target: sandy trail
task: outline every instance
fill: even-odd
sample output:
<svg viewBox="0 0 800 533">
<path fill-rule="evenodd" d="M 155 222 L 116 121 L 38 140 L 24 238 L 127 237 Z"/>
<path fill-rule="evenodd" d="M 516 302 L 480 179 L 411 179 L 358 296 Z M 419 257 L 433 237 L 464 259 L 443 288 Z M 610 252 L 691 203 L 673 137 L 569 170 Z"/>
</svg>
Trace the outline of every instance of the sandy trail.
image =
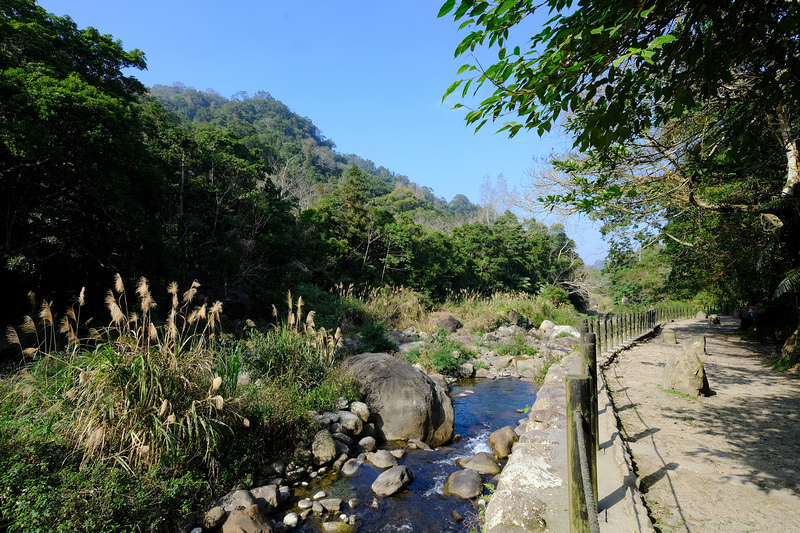
<svg viewBox="0 0 800 533">
<path fill-rule="evenodd" d="M 800 532 L 800 378 L 773 371 L 767 364 L 769 348 L 743 339 L 734 332 L 740 321 L 723 316 L 721 325 L 710 325 L 704 320 L 684 320 L 668 325 L 676 332 L 679 344 L 667 345 L 656 339 L 622 351 L 605 370 L 606 379 L 638 474 L 640 487 L 657 530 L 665 533 L 744 532 Z M 714 395 L 707 398 L 696 398 L 662 389 L 659 384 L 664 364 L 689 339 L 700 334 L 707 336 L 707 354 L 702 358 Z"/>
</svg>

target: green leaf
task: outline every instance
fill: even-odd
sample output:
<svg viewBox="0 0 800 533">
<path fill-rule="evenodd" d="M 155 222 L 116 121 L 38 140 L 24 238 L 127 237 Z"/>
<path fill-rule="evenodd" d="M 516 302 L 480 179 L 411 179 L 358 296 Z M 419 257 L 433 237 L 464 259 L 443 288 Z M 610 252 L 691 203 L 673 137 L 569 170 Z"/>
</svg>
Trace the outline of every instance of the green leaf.
<svg viewBox="0 0 800 533">
<path fill-rule="evenodd" d="M 447 14 L 452 10 L 455 5 L 455 0 L 446 0 L 444 4 L 442 6 L 437 16 L 438 17 L 442 17 Z"/>
<path fill-rule="evenodd" d="M 509 10 L 509 9 L 515 5 L 517 0 L 507 0 L 497 8 L 496 13 L 498 15 L 502 14 Z"/>
<path fill-rule="evenodd" d="M 442 101 L 442 102 L 462 84 L 463 80 L 459 80 L 451 84 L 448 88 L 443 96 Z"/>
<path fill-rule="evenodd" d="M 648 45 L 648 49 L 653 49 L 662 47 L 665 44 L 672 42 L 676 40 L 675 36 L 671 34 L 666 34 L 668 35 L 663 35 L 656 38 Z"/>
</svg>

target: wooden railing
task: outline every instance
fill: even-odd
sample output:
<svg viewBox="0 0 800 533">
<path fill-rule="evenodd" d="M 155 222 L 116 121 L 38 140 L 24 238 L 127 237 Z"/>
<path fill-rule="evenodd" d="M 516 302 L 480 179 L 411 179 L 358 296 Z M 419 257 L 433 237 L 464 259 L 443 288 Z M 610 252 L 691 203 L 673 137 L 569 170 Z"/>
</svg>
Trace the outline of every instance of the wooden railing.
<svg viewBox="0 0 800 533">
<path fill-rule="evenodd" d="M 597 362 L 603 352 L 611 352 L 653 331 L 660 325 L 670 321 L 692 317 L 702 308 L 676 305 L 650 309 L 644 312 L 597 315 L 581 322 L 581 344 L 579 373 L 566 376 L 566 401 L 568 472 L 570 515 L 570 533 L 599 533 L 597 479 L 597 453 L 599 441 Z"/>
</svg>

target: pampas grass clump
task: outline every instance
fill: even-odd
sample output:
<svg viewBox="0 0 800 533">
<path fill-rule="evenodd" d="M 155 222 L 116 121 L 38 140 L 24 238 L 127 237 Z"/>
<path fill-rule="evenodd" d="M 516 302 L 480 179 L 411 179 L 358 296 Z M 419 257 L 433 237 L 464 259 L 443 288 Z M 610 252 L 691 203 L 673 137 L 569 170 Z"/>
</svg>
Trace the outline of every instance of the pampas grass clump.
<svg viewBox="0 0 800 533">
<path fill-rule="evenodd" d="M 20 328 L 21 332 L 36 335 L 36 346 L 22 349 L 18 332 L 13 328 L 8 330 L 7 339 L 19 345 L 23 355 L 34 359 L 17 377 L 14 393 L 24 408 L 51 418 L 54 431 L 70 441 L 82 456 L 82 464 L 111 461 L 131 472 L 147 470 L 166 457 L 196 457 L 212 466 L 220 446 L 244 420 L 238 413 L 238 404 L 233 396 L 239 367 L 238 361 L 227 356 L 225 365 L 218 365 L 218 330 L 222 308 L 222 303 L 192 305 L 199 284 L 195 281 L 180 298 L 176 282 L 166 288 L 171 300 L 165 324 L 157 323 L 152 312 L 157 307 L 146 278 L 141 278 L 136 285 L 136 305 L 129 308 L 123 279 L 117 274 L 114 286 L 104 297 L 111 318 L 106 327 L 90 328 L 87 339 L 77 335 L 89 325 L 81 322 L 80 311 L 84 303 L 84 290 L 58 323 L 66 346 L 59 348 L 55 332 L 57 320 L 49 303 L 43 301 L 38 312 L 39 327 L 27 316 Z"/>
</svg>

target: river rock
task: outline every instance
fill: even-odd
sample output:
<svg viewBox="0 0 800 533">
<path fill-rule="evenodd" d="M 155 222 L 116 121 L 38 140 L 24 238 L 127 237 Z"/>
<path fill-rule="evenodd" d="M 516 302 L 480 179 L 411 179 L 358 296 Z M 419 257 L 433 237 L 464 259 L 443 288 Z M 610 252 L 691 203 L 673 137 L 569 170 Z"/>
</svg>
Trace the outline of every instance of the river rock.
<svg viewBox="0 0 800 533">
<path fill-rule="evenodd" d="M 291 528 L 296 528 L 299 523 L 299 517 L 296 513 L 292 512 L 285 516 L 282 523 Z"/>
<path fill-rule="evenodd" d="M 319 502 L 329 513 L 335 513 L 340 511 L 342 504 L 342 500 L 338 498 L 327 498 L 323 499 Z"/>
<path fill-rule="evenodd" d="M 365 453 L 374 451 L 377 445 L 375 438 L 370 436 L 371 437 L 364 437 L 358 442 L 356 450 L 358 453 L 365 452 Z"/>
<path fill-rule="evenodd" d="M 561 325 L 555 325 L 548 329 L 548 335 L 552 338 L 556 338 L 560 335 L 566 333 L 570 335 L 571 337 L 579 339 L 580 337 L 580 333 L 578 329 L 573 326 Z M 563 336 L 567 339 L 569 337 Z"/>
<path fill-rule="evenodd" d="M 519 438 L 512 426 L 506 426 L 493 432 L 489 438 L 489 445 L 494 451 L 495 456 L 501 459 L 507 458 L 511 453 L 513 444 L 519 440 Z"/>
<path fill-rule="evenodd" d="M 487 452 L 480 452 L 471 457 L 465 458 L 457 460 L 456 463 L 461 468 L 473 470 L 477 472 L 493 475 L 499 474 L 501 472 L 501 468 L 496 461 L 493 455 Z"/>
<path fill-rule="evenodd" d="M 673 355 L 667 363 L 662 373 L 661 386 L 666 389 L 670 389 L 696 396 L 710 396 L 711 392 L 703 364 L 697 352 L 700 348 L 700 341 L 689 343 L 681 353 Z"/>
<path fill-rule="evenodd" d="M 203 520 L 203 528 L 208 529 L 213 529 L 218 527 L 223 524 L 227 517 L 227 513 L 224 508 L 220 506 L 216 506 L 211 509 L 205 513 Z"/>
<path fill-rule="evenodd" d="M 332 522 L 325 522 L 321 524 L 323 532 L 328 533 L 354 533 L 357 531 L 355 526 L 344 522 L 338 521 Z"/>
<path fill-rule="evenodd" d="M 387 450 L 379 450 L 376 452 L 367 453 L 366 458 L 368 461 L 378 468 L 385 469 L 397 466 L 397 462 L 394 456 Z"/>
<path fill-rule="evenodd" d="M 351 403 L 350 407 L 350 411 L 354 414 L 358 416 L 362 421 L 365 425 L 369 420 L 370 414 L 369 407 L 365 403 L 358 401 Z"/>
<path fill-rule="evenodd" d="M 314 420 L 319 424 L 323 426 L 328 426 L 339 421 L 339 418 L 337 414 L 329 412 L 324 412 L 326 413 L 315 415 Z"/>
<path fill-rule="evenodd" d="M 381 473 L 372 485 L 371 488 L 376 495 L 381 496 L 390 496 L 401 491 L 413 482 L 413 475 L 409 469 L 403 465 L 395 466 Z"/>
<path fill-rule="evenodd" d="M 471 499 L 480 495 L 483 490 L 483 485 L 481 477 L 479 473 L 473 470 L 461 470 L 455 472 L 448 477 L 444 485 L 443 492 L 444 496 L 453 495 L 463 499 Z"/>
<path fill-rule="evenodd" d="M 555 323 L 549 320 L 543 320 L 538 329 L 539 331 L 543 333 L 547 333 L 551 328 L 555 327 Z"/>
<path fill-rule="evenodd" d="M 470 363 L 462 363 L 459 367 L 457 372 L 461 378 L 467 378 L 472 377 L 475 371 L 474 366 Z"/>
<path fill-rule="evenodd" d="M 350 477 L 356 474 L 364 462 L 362 459 L 355 458 L 351 458 L 343 464 L 341 471 L 343 475 Z"/>
<path fill-rule="evenodd" d="M 475 377 L 478 378 L 483 378 L 492 379 L 492 375 L 489 369 L 483 368 L 479 368 L 476 370 Z"/>
<path fill-rule="evenodd" d="M 349 448 L 353 445 L 353 439 L 344 433 L 332 433 L 332 437 L 336 440 L 344 444 Z"/>
<path fill-rule="evenodd" d="M 375 420 L 377 435 L 386 440 L 400 440 L 419 439 L 434 447 L 447 443 L 452 438 L 454 425 L 454 413 L 452 403 L 446 392 L 424 374 L 398 358 L 387 354 L 364 353 L 344 360 L 344 368 L 358 385 Z"/>
<path fill-rule="evenodd" d="M 438 328 L 442 328 L 449 332 L 454 333 L 464 325 L 452 315 L 447 315 L 435 321 Z"/>
<path fill-rule="evenodd" d="M 355 436 L 360 435 L 363 429 L 363 422 L 359 416 L 349 411 L 341 411 L 338 413 L 339 417 L 339 423 L 348 431 Z"/>
<path fill-rule="evenodd" d="M 541 373 L 545 363 L 542 358 L 523 358 L 521 357 L 516 359 L 516 367 L 518 372 L 526 375 L 535 376 Z"/>
<path fill-rule="evenodd" d="M 251 493 L 255 500 L 255 503 L 260 506 L 265 513 L 269 514 L 279 505 L 279 494 L 277 485 L 272 484 L 258 487 L 250 490 Z"/>
<path fill-rule="evenodd" d="M 299 500 L 297 504 L 298 508 L 302 511 L 304 511 L 312 508 L 313 504 L 312 500 L 308 498 L 304 498 L 300 500 Z"/>
<path fill-rule="evenodd" d="M 235 490 L 225 495 L 216 502 L 215 506 L 223 507 L 226 512 L 230 513 L 235 508 L 239 506 L 246 507 L 257 504 L 257 503 L 251 492 L 247 490 Z"/>
<path fill-rule="evenodd" d="M 234 508 L 223 525 L 222 529 L 222 533 L 273 533 L 273 529 L 266 520 L 259 509 L 258 505 L 254 504 L 246 507 L 241 505 Z"/>
<path fill-rule="evenodd" d="M 339 455 L 337 449 L 337 442 L 332 435 L 327 429 L 323 429 L 316 434 L 313 440 L 311 450 L 312 451 L 314 464 L 319 465 L 324 465 L 333 461 Z"/>
</svg>

